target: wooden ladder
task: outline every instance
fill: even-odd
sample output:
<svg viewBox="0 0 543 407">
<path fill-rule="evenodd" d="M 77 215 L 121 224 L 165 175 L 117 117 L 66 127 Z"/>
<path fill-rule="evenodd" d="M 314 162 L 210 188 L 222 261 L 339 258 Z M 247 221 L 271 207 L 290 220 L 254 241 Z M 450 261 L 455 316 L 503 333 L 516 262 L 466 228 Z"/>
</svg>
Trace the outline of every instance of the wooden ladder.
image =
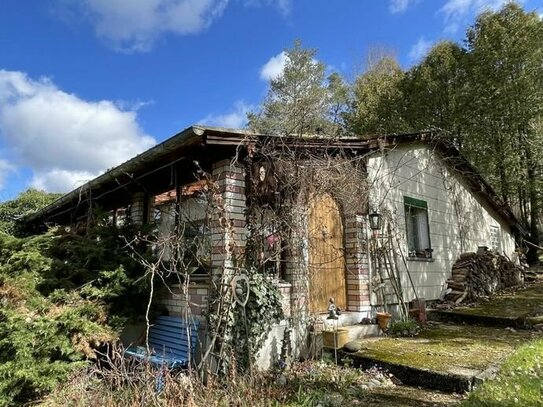
<svg viewBox="0 0 543 407">
<path fill-rule="evenodd" d="M 403 295 L 402 286 L 400 276 L 400 271 L 394 248 L 390 227 L 389 226 L 387 235 L 372 236 L 370 250 L 373 265 L 379 280 L 378 284 L 374 290 L 379 290 L 384 311 L 389 312 L 390 304 L 398 304 L 400 315 L 405 320 L 408 316 L 408 308 Z"/>
</svg>

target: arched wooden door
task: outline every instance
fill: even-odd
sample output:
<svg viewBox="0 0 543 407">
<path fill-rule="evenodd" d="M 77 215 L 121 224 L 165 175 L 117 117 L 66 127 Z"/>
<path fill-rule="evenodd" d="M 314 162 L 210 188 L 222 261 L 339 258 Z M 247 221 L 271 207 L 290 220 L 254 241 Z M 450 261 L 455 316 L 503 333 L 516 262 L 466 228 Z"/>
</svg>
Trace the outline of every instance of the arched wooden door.
<svg viewBox="0 0 543 407">
<path fill-rule="evenodd" d="M 346 309 L 346 291 L 344 245 L 344 234 L 341 214 L 336 202 L 329 194 L 313 195 L 309 208 L 308 226 L 309 230 L 309 291 L 310 309 L 311 313 L 326 312 L 328 307 L 328 301 L 330 297 L 334 298 L 337 306 L 342 309 Z"/>
</svg>

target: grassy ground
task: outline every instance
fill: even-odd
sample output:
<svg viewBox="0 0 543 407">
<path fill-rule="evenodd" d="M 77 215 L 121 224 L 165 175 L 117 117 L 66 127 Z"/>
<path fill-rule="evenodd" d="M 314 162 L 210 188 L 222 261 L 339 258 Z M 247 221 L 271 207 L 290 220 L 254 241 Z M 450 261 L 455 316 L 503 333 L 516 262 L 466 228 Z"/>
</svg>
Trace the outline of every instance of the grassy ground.
<svg viewBox="0 0 543 407">
<path fill-rule="evenodd" d="M 491 300 L 479 303 L 476 307 L 458 307 L 453 310 L 456 312 L 488 316 L 505 317 L 509 317 L 516 318 L 526 316 L 536 316 L 543 315 L 543 283 L 529 285 L 524 288 L 517 288 L 506 290 L 505 292 L 495 296 Z"/>
<path fill-rule="evenodd" d="M 211 382 L 206 386 L 184 374 L 176 376 L 166 374 L 162 393 L 156 393 L 156 372 L 148 370 L 130 371 L 125 369 L 101 371 L 82 371 L 40 403 L 40 407 L 55 407 L 61 405 L 85 407 L 96 406 L 117 406 L 130 407 L 143 406 L 259 406 L 322 407 L 345 406 L 388 407 L 507 407 L 511 406 L 536 407 L 543 406 L 543 339 L 536 339 L 521 346 L 505 361 L 497 377 L 484 383 L 465 400 L 465 396 L 444 393 L 394 384 L 394 379 L 376 369 L 366 371 L 320 362 L 295 363 L 288 371 L 278 374 L 263 373 L 250 377 L 228 377 L 228 384 Z"/>
<path fill-rule="evenodd" d="M 502 360 L 522 344 L 533 338 L 536 334 L 530 331 L 512 331 L 501 328 L 496 328 L 461 325 L 437 324 L 422 331 L 419 336 L 412 338 L 386 338 L 374 340 L 363 340 L 360 354 L 369 357 L 387 362 L 406 365 L 440 372 L 457 373 L 467 369 L 481 371 Z"/>
<path fill-rule="evenodd" d="M 466 401 L 461 404 L 462 407 L 502 407 L 517 406 L 534 407 L 543 406 L 543 340 L 541 339 L 524 345 L 503 364 L 497 377 L 484 383 L 471 393 Z"/>
</svg>

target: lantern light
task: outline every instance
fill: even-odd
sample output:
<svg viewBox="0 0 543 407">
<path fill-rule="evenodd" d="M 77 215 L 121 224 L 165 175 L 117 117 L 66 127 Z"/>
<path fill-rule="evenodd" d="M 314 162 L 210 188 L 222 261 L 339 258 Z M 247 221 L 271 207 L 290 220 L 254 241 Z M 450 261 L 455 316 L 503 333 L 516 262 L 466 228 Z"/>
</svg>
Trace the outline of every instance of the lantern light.
<svg viewBox="0 0 543 407">
<path fill-rule="evenodd" d="M 375 231 L 379 230 L 381 229 L 381 225 L 382 215 L 376 212 L 373 212 L 368 215 L 369 217 L 370 228 Z"/>
</svg>

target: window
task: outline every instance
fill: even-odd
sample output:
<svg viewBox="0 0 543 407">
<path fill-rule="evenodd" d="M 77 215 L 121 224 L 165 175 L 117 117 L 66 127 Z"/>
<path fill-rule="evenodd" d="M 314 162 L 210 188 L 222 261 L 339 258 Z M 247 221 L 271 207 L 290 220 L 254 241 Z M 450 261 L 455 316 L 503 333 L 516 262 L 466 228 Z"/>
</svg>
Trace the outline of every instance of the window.
<svg viewBox="0 0 543 407">
<path fill-rule="evenodd" d="M 501 251 L 501 238 L 500 227 L 498 226 L 491 225 L 490 228 L 490 248 L 495 251 Z"/>
<path fill-rule="evenodd" d="M 207 220 L 207 199 L 191 196 L 183 197 L 179 205 L 179 215 L 176 216 L 176 204 L 170 201 L 154 207 L 154 215 L 158 237 L 163 246 L 156 244 L 153 249 L 156 255 L 160 254 L 164 261 L 171 261 L 172 252 L 176 251 L 183 254 L 181 258 L 183 266 L 187 268 L 193 278 L 202 278 L 207 276 L 211 259 L 211 232 Z M 166 238 L 175 234 L 177 217 L 179 221 L 179 228 L 177 232 L 182 239 L 178 241 Z"/>
<path fill-rule="evenodd" d="M 432 252 L 430 239 L 427 202 L 417 199 L 408 197 L 404 197 L 404 205 L 406 224 L 406 228 L 408 248 L 408 256 L 412 258 L 432 258 Z"/>
</svg>

